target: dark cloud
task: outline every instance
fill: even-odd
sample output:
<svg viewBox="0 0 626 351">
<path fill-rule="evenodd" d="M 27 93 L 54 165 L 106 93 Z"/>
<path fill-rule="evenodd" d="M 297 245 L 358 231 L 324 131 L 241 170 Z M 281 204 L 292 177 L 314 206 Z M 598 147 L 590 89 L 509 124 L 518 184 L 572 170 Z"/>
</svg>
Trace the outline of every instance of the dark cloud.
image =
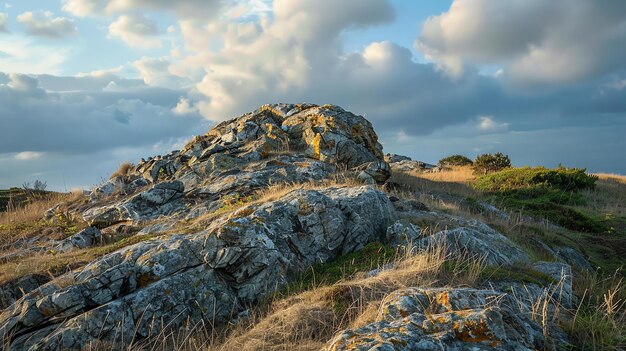
<svg viewBox="0 0 626 351">
<path fill-rule="evenodd" d="M 75 158 L 79 155 L 103 154 L 118 149 L 150 149 L 168 140 L 185 139 L 203 132 L 207 126 L 197 114 L 176 115 L 172 110 L 177 104 L 183 92 L 158 88 L 146 87 L 117 92 L 97 91 L 86 91 L 66 93 L 47 91 L 40 87 L 38 78 L 23 75 L 11 74 L 9 82 L 0 86 L 0 115 L 4 126 L 0 131 L 0 155 L 22 164 L 29 162 L 39 164 L 50 155 L 71 155 Z M 15 160 L 15 155 L 22 152 L 40 153 L 48 156 L 32 160 L 27 159 Z M 87 163 L 73 165 L 67 172 L 78 172 L 82 169 L 92 167 Z M 93 159 L 94 163 L 110 161 Z M 148 153 L 140 156 L 152 156 Z M 77 178 L 84 180 L 84 175 Z"/>
</svg>

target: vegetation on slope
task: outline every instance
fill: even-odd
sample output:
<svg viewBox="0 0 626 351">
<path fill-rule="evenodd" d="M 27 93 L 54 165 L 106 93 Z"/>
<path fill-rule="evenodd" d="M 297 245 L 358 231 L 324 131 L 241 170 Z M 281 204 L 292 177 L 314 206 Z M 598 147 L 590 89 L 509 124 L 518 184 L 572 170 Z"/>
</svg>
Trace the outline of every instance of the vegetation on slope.
<svg viewBox="0 0 626 351">
<path fill-rule="evenodd" d="M 473 217 L 477 216 L 521 244 L 537 259 L 547 258 L 541 248 L 532 244 L 534 238 L 552 244 L 570 246 L 584 253 L 599 270 L 596 275 L 584 275 L 573 283 L 581 304 L 571 311 L 563 311 L 562 325 L 571 335 L 580 349 L 614 350 L 626 343 L 625 290 L 622 283 L 623 274 L 617 269 L 624 264 L 626 241 L 626 180 L 615 176 L 592 177 L 577 169 L 514 168 L 476 178 L 470 167 L 455 167 L 452 171 L 426 174 L 394 175 L 393 181 L 407 186 L 404 190 L 394 191 L 392 195 L 411 197 L 420 192 L 418 199 L 433 209 Z M 295 343 L 303 350 L 319 349 L 340 330 L 365 325 L 373 320 L 383 297 L 394 290 L 407 286 L 473 286 L 488 281 L 508 280 L 545 285 L 553 283 L 550 278 L 529 268 L 486 268 L 476 261 L 452 261 L 441 252 L 425 252 L 414 255 L 406 255 L 376 242 L 363 250 L 314 267 L 295 277 L 293 282 L 270 299 L 251 309 L 251 315 L 239 323 L 216 331 L 209 326 L 195 325 L 182 334 L 161 334 L 151 349 L 172 348 L 179 350 L 290 350 Z M 79 267 L 93 258 L 150 237 L 139 236 L 118 240 L 112 244 L 66 254 L 53 254 L 0 264 L 4 280 L 33 272 L 58 274 L 66 269 Z M 43 211 L 60 200 L 38 202 L 0 216 L 0 235 L 7 244 L 50 225 L 40 221 Z M 538 223 L 530 223 L 520 220 L 525 215 L 551 219 L 551 209 L 556 206 L 575 211 L 600 226 L 554 228 Z M 285 186 L 244 198 L 226 197 L 218 215 L 236 216 L 243 207 L 277 197 L 295 188 L 314 185 Z M 508 220 L 476 212 L 474 207 L 482 201 L 490 201 L 510 211 Z M 394 268 L 386 270 L 371 278 L 365 273 L 384 266 L 393 262 Z M 463 200 L 456 206 L 443 200 L 443 195 Z M 541 202 L 549 203 L 551 207 L 532 207 Z M 446 224 L 432 223 L 432 228 L 441 228 Z M 538 321 L 546 317 L 537 314 Z M 146 345 L 133 345 L 138 349 Z M 66 223 L 75 227 L 77 223 Z"/>
<path fill-rule="evenodd" d="M 586 174 L 586 170 L 582 169 L 560 167 L 555 169 L 549 169 L 542 167 L 524 167 L 522 168 L 509 168 L 493 173 L 480 176 L 473 183 L 474 188 L 493 198 L 492 202 L 498 203 L 509 209 L 520 210 L 531 215 L 545 218 L 568 229 L 591 233 L 606 232 L 610 229 L 602 223 L 587 215 L 570 207 L 574 205 L 585 206 L 585 200 L 580 191 L 595 188 L 597 177 Z"/>
<path fill-rule="evenodd" d="M 536 260 L 548 260 L 553 259 L 538 242 L 543 242 L 553 246 L 568 246 L 584 254 L 596 269 L 596 273 L 578 272 L 574 281 L 575 293 L 580 300 L 575 309 L 562 311 L 560 315 L 548 316 L 558 320 L 576 343 L 571 349 L 592 350 L 617 350 L 626 347 L 626 290 L 623 283 L 626 252 L 626 177 L 606 174 L 591 175 L 580 169 L 568 169 L 561 167 L 556 169 L 536 168 L 510 168 L 482 176 L 475 176 L 470 167 L 456 167 L 449 171 L 433 173 L 394 174 L 392 180 L 420 193 L 419 199 L 431 208 L 467 217 L 477 217 L 508 236 L 526 249 Z M 482 269 L 480 276 L 490 279 L 510 279 L 531 283 L 546 282 L 545 277 L 530 270 L 508 268 Z M 507 211 L 507 219 L 478 209 L 481 202 L 490 202 Z M 547 219 L 564 227 L 552 227 L 540 219 Z M 524 220 L 528 215 L 540 220 L 535 222 Z"/>
</svg>

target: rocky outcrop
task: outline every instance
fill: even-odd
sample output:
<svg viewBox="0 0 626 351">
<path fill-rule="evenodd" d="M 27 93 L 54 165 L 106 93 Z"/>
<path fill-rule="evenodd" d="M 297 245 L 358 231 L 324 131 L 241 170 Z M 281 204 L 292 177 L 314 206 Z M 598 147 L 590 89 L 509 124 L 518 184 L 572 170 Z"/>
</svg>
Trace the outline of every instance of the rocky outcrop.
<svg viewBox="0 0 626 351">
<path fill-rule="evenodd" d="M 334 339 L 327 348 L 328 351 L 361 350 L 387 350 L 391 351 L 428 350 L 536 350 L 553 349 L 553 345 L 546 340 L 542 326 L 532 320 L 529 313 L 521 308 L 511 295 L 493 290 L 482 290 L 465 288 L 457 289 L 430 289 L 411 288 L 393 292 L 384 300 L 376 322 L 357 329 L 345 331 Z"/>
<path fill-rule="evenodd" d="M 291 277 L 313 266 L 358 250 L 373 241 L 420 250 L 443 245 L 451 258 L 460 256 L 481 259 L 488 266 L 524 265 L 559 283 L 559 304 L 572 305 L 571 273 L 567 264 L 543 262 L 532 264 L 529 256 L 516 244 L 483 222 L 432 211 L 419 201 L 389 196 L 378 189 L 392 189 L 389 179 L 393 171 L 435 171 L 434 166 L 396 155 L 385 155 L 370 122 L 333 105 L 274 104 L 219 124 L 178 151 L 144 160 L 92 190 L 87 199 L 68 206 L 55 206 L 45 216 L 51 222 L 81 217 L 89 227 L 72 236 L 34 237 L 21 241 L 26 253 L 88 250 L 109 240 L 133 239 L 134 244 L 98 258 L 82 268 L 49 281 L 50 277 L 32 276 L 0 287 L 0 297 L 5 308 L 0 315 L 0 337 L 10 350 L 47 350 L 82 349 L 95 342 L 126 344 L 158 334 L 161 330 L 201 321 L 214 326 L 234 321 L 239 313 L 288 283 Z M 547 344 L 544 334 L 521 307 L 512 303 L 509 289 L 530 300 L 539 298 L 543 290 L 537 285 L 528 288 L 506 282 L 489 290 L 471 289 L 409 289 L 393 292 L 385 301 L 376 323 L 343 333 L 333 341 L 328 350 L 370 350 L 493 349 L 512 350 L 543 349 Z M 553 253 L 566 261 L 582 261 L 574 254 L 561 249 Z M 496 216 L 504 214 L 486 204 L 480 207 Z M 281 196 L 271 197 L 274 185 L 283 185 Z M 336 186 L 338 178 L 350 176 L 349 185 Z M 437 230 L 420 228 L 424 222 L 435 222 Z"/>
<path fill-rule="evenodd" d="M 382 240 L 387 227 L 394 219 L 393 205 L 384 194 L 370 187 L 329 189 L 318 191 L 298 189 L 279 201 L 242 208 L 229 217 L 215 222 L 203 232 L 187 235 L 174 235 L 137 244 L 98 259 L 79 272 L 63 276 L 62 283 L 53 281 L 28 294 L 0 315 L 0 336 L 5 340 L 10 339 L 13 350 L 38 350 L 79 349 L 97 340 L 120 342 L 121 335 L 144 338 L 166 326 L 175 327 L 188 319 L 218 322 L 227 320 L 243 306 L 258 300 L 286 283 L 290 273 L 302 271 L 316 262 L 322 262 L 359 249 L 369 242 Z"/>
<path fill-rule="evenodd" d="M 396 172 L 407 173 L 415 172 L 422 173 L 434 172 L 438 172 L 442 169 L 438 166 L 419 161 L 412 160 L 410 157 L 394 154 L 386 154 L 384 159 L 390 166 L 391 170 Z"/>
</svg>

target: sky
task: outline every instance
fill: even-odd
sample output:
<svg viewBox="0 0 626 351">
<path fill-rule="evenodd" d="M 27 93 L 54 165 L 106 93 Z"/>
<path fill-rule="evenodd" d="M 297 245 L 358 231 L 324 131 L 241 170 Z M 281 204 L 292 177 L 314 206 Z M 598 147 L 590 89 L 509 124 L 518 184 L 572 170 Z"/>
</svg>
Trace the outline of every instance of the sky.
<svg viewBox="0 0 626 351">
<path fill-rule="evenodd" d="M 431 163 L 451 154 L 475 155 L 500 151 L 509 155 L 514 165 L 586 167 L 589 171 L 626 174 L 626 1 L 615 0 L 233 0 L 0 0 L 0 189 L 38 180 L 47 181 L 49 189 L 62 190 L 91 187 L 105 180 L 122 162 L 131 162 L 177 149 L 193 136 L 205 133 L 213 124 L 253 110 L 263 104 L 277 102 L 335 104 L 372 121 L 386 152 L 402 154 Z"/>
</svg>

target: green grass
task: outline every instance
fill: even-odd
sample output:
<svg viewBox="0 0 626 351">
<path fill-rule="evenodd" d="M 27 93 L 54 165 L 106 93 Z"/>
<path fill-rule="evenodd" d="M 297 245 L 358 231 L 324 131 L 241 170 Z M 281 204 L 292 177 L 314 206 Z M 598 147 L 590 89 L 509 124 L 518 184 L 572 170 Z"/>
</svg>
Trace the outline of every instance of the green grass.
<svg viewBox="0 0 626 351">
<path fill-rule="evenodd" d="M 553 189 L 568 192 L 594 188 L 598 177 L 587 174 L 585 169 L 559 167 L 555 169 L 550 169 L 543 167 L 523 167 L 521 168 L 509 168 L 493 173 L 481 176 L 476 179 L 474 183 L 474 187 L 479 190 L 491 192 L 498 192 L 517 191 L 524 190 L 530 195 L 534 189 L 540 194 L 547 189 Z"/>
<path fill-rule="evenodd" d="M 584 169 L 559 167 L 555 169 L 522 167 L 524 168 L 511 168 L 478 177 L 473 184 L 474 189 L 481 191 L 494 202 L 505 208 L 519 210 L 530 215 L 547 219 L 563 227 L 580 232 L 595 233 L 609 233 L 612 229 L 606 223 L 581 211 L 577 208 L 585 205 L 585 198 L 578 192 L 581 190 L 594 188 L 597 180 L 596 176 L 586 174 Z"/>
<path fill-rule="evenodd" d="M 395 249 L 380 243 L 369 243 L 362 250 L 341 256 L 334 260 L 324 263 L 316 264 L 304 272 L 294 277 L 290 283 L 278 292 L 278 296 L 290 296 L 320 286 L 330 285 L 344 279 L 352 277 L 355 273 L 369 271 L 382 266 L 396 259 L 397 253 Z"/>
</svg>

